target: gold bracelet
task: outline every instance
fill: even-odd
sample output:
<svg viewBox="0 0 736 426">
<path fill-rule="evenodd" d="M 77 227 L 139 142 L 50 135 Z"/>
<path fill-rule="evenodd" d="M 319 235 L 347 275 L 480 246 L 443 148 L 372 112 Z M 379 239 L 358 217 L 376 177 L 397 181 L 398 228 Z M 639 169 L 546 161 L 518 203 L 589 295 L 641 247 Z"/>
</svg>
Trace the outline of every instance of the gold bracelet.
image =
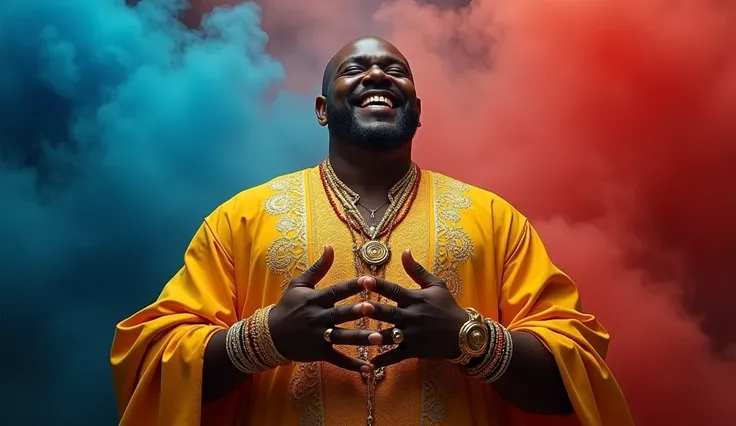
<svg viewBox="0 0 736 426">
<path fill-rule="evenodd" d="M 458 334 L 458 342 L 461 353 L 460 357 L 448 361 L 454 364 L 462 366 L 468 365 L 473 358 L 483 355 L 488 346 L 489 340 L 489 331 L 481 314 L 472 308 L 466 308 L 465 310 L 468 314 L 469 319 L 461 328 Z"/>
<path fill-rule="evenodd" d="M 272 305 L 258 310 L 255 315 L 256 319 L 255 325 L 258 333 L 257 350 L 259 357 L 271 368 L 289 363 L 289 361 L 279 353 L 274 344 L 270 333 L 270 329 L 268 323 L 269 314 L 275 305 Z"/>
<path fill-rule="evenodd" d="M 258 358 L 256 346 L 258 341 L 258 335 L 255 322 L 257 311 L 253 315 L 246 320 L 246 325 L 244 331 L 243 338 L 245 343 L 246 355 L 246 362 L 248 362 L 251 370 L 251 374 L 258 372 L 266 371 L 269 367 Z"/>
<path fill-rule="evenodd" d="M 470 376 L 479 380 L 487 382 L 489 378 L 497 371 L 502 360 L 506 347 L 504 327 L 494 320 L 487 319 L 486 323 L 492 331 L 491 333 L 494 337 L 490 341 L 489 347 L 483 362 L 468 372 Z"/>
<path fill-rule="evenodd" d="M 488 383 L 492 383 L 500 379 L 507 370 L 510 364 L 513 353 L 513 342 L 511 334 L 506 328 L 503 328 L 504 341 L 503 354 L 496 370 L 492 374 L 489 378 L 484 380 Z"/>
<path fill-rule="evenodd" d="M 489 375 L 495 369 L 496 359 L 499 352 L 498 348 L 499 336 L 500 330 L 495 325 L 492 320 L 488 319 L 485 322 L 490 331 L 488 347 L 482 361 L 472 368 L 467 371 L 469 376 L 480 380 Z"/>
<path fill-rule="evenodd" d="M 265 371 L 290 362 L 277 351 L 273 342 L 268 324 L 269 314 L 274 305 L 259 309 L 251 316 L 234 324 L 227 332 L 225 340 L 227 355 L 234 366 L 240 371 L 246 374 L 253 374 Z"/>
<path fill-rule="evenodd" d="M 226 348 L 227 354 L 231 362 L 238 370 L 247 374 L 248 368 L 244 362 L 243 343 L 241 338 L 243 331 L 244 320 L 243 322 L 242 320 L 237 322 L 226 331 Z"/>
</svg>

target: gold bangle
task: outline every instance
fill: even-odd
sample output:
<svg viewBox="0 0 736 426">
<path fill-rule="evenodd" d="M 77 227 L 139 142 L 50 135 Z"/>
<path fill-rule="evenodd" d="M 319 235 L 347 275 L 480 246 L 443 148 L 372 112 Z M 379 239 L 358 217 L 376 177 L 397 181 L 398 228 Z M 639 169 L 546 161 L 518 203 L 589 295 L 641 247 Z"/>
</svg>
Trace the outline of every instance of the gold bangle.
<svg viewBox="0 0 736 426">
<path fill-rule="evenodd" d="M 458 343 L 461 353 L 460 357 L 450 360 L 451 363 L 462 366 L 468 365 L 473 358 L 483 355 L 488 347 L 490 332 L 484 321 L 482 315 L 472 308 L 466 308 L 465 310 L 468 314 L 469 319 L 462 326 L 458 334 Z"/>
<path fill-rule="evenodd" d="M 504 374 L 508 368 L 510 364 L 513 353 L 513 342 L 512 337 L 507 328 L 503 328 L 504 341 L 503 348 L 503 354 L 499 363 L 496 370 L 485 380 L 488 383 L 492 383 L 500 379 Z"/>
<path fill-rule="evenodd" d="M 244 350 L 242 338 L 244 321 L 242 320 L 237 322 L 226 331 L 226 349 L 228 357 L 234 366 L 241 372 L 248 374 L 248 368 L 244 361 Z"/>
<path fill-rule="evenodd" d="M 259 334 L 260 338 L 259 343 L 259 348 L 262 352 L 260 354 L 271 369 L 272 368 L 289 363 L 289 361 L 279 353 L 274 344 L 270 333 L 270 329 L 268 323 L 269 314 L 275 305 L 271 305 L 259 310 L 258 320 L 257 325 L 259 329 Z"/>
<path fill-rule="evenodd" d="M 267 367 L 260 361 L 256 352 L 256 343 L 258 339 L 257 331 L 255 329 L 255 325 L 254 320 L 255 314 L 247 319 L 246 319 L 243 336 L 245 352 L 245 358 L 244 360 L 248 367 L 251 374 L 267 370 Z"/>
<path fill-rule="evenodd" d="M 251 326 L 249 329 L 249 339 L 252 344 L 252 356 L 253 360 L 258 366 L 259 370 L 264 371 L 272 367 L 270 361 L 269 363 L 268 355 L 262 345 L 263 335 L 263 329 L 261 323 L 262 309 L 258 309 L 252 316 L 250 320 Z"/>
<path fill-rule="evenodd" d="M 503 342 L 502 327 L 494 321 L 487 319 L 486 324 L 489 328 L 490 332 L 489 347 L 483 360 L 476 366 L 468 371 L 468 374 L 473 378 L 485 381 L 488 376 L 489 378 L 497 368 L 502 354 L 503 346 Z"/>
<path fill-rule="evenodd" d="M 269 314 L 274 305 L 256 310 L 253 315 L 234 324 L 228 331 L 226 335 L 226 347 L 228 356 L 237 369 L 246 374 L 252 374 L 265 371 L 290 362 L 277 351 L 273 342 L 268 324 Z"/>
</svg>

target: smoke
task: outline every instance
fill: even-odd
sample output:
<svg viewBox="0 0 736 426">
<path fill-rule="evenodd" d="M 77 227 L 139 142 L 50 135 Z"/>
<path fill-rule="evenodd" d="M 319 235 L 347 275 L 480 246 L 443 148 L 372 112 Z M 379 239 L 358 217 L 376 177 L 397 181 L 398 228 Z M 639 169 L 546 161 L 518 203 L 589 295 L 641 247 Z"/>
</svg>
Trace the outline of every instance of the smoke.
<svg viewBox="0 0 736 426">
<path fill-rule="evenodd" d="M 413 63 L 423 101 L 423 128 L 419 135 L 418 156 L 422 163 L 496 191 L 524 211 L 539 229 L 554 259 L 580 283 L 584 306 L 602 320 L 613 336 L 609 361 L 628 398 L 638 425 L 730 424 L 736 412 L 736 371 L 734 319 L 730 312 L 735 294 L 728 267 L 736 248 L 736 197 L 732 197 L 736 156 L 736 52 L 729 40 L 736 40 L 736 5 L 732 2 L 587 0 L 583 2 L 518 0 L 512 1 L 478 1 L 461 10 L 441 10 L 404 1 L 385 6 L 376 18 L 391 25 L 390 36 Z"/>
<path fill-rule="evenodd" d="M 7 0 L 0 7 L 0 189 L 0 235 L 6 243 L 0 249 L 0 354 L 3 372 L 1 424 L 115 425 L 115 410 L 107 360 L 114 324 L 153 298 L 180 263 L 183 250 L 202 217 L 235 192 L 276 175 L 314 164 L 325 154 L 325 133 L 313 122 L 312 107 L 325 62 L 343 42 L 360 35 L 375 34 L 390 38 L 411 61 L 424 109 L 415 149 L 420 164 L 495 191 L 520 208 L 539 229 L 554 259 L 579 282 L 585 308 L 597 314 L 613 336 L 608 360 L 626 393 L 638 425 L 727 425 L 736 413 L 735 323 L 728 311 L 735 294 L 729 280 L 729 255 L 736 252 L 731 164 L 736 160 L 736 55 L 730 41 L 736 39 L 736 5 L 732 2 L 642 0 L 638 2 L 532 0 L 418 3 L 403 0 L 382 2 L 265 0 L 255 4 L 213 9 L 227 1 L 201 0 L 149 0 L 127 8 L 122 0 L 67 1 Z"/>
<path fill-rule="evenodd" d="M 312 118 L 313 97 L 273 89 L 284 81 L 284 67 L 264 50 L 268 37 L 260 28 L 260 9 L 251 3 L 212 12 L 196 30 L 186 28 L 178 19 L 187 2 L 168 0 L 145 1 L 128 8 L 123 1 L 100 0 L 55 2 L 19 0 L 0 5 L 0 160 L 0 234 L 4 243 L 0 249 L 1 355 L 3 364 L 1 425 L 47 424 L 99 426 L 117 424 L 109 367 L 109 350 L 115 323 L 151 301 L 181 262 L 184 248 L 204 216 L 236 192 L 279 174 L 315 164 L 326 152 L 325 135 Z"/>
</svg>

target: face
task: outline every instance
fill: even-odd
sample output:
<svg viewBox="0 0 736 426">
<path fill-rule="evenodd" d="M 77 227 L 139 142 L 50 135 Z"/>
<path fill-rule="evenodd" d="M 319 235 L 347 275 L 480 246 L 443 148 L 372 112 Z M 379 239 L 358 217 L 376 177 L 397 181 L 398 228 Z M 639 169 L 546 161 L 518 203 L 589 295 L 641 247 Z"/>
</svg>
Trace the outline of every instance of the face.
<svg viewBox="0 0 736 426">
<path fill-rule="evenodd" d="M 331 70 L 331 80 L 325 97 L 317 97 L 316 110 L 320 124 L 328 126 L 331 136 L 342 142 L 351 143 L 369 150 L 392 150 L 410 143 L 420 124 L 420 101 L 417 97 L 412 75 L 408 63 L 401 53 L 392 45 L 384 40 L 373 38 L 365 38 L 347 45 L 335 56 L 328 67 L 328 74 Z"/>
</svg>

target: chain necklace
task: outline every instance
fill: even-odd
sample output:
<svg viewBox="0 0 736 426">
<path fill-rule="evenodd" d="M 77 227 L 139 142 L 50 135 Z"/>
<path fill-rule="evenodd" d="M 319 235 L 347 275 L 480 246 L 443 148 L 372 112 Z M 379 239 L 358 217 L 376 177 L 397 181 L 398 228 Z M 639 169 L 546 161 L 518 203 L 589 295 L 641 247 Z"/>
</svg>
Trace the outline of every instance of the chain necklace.
<svg viewBox="0 0 736 426">
<path fill-rule="evenodd" d="M 377 211 L 390 202 L 388 200 L 376 208 L 375 209 L 371 209 L 359 202 L 356 202 L 356 205 L 363 208 L 364 209 L 369 212 L 371 219 L 375 219 L 375 215 Z M 371 226 L 371 228 L 376 228 L 372 226 Z"/>
<path fill-rule="evenodd" d="M 335 212 L 348 226 L 353 246 L 353 262 L 356 276 L 363 275 L 364 265 L 368 267 L 372 275 L 378 278 L 385 278 L 385 265 L 388 261 L 390 253 L 388 244 L 392 230 L 403 218 L 416 197 L 420 176 L 418 169 L 414 163 L 405 176 L 391 188 L 388 195 L 389 205 L 378 227 L 368 226 L 357 208 L 360 196 L 338 179 L 327 158 L 322 164 L 320 168 L 323 185 L 329 201 Z M 360 374 L 367 389 L 366 405 L 367 413 L 367 426 L 373 426 L 374 421 L 376 385 L 385 377 L 385 368 L 381 367 L 371 374 Z M 368 346 L 359 346 L 357 350 L 358 357 L 366 361 L 370 359 Z M 332 191 L 345 211 L 345 218 L 341 215 L 331 196 Z M 368 318 L 362 318 L 356 322 L 359 328 L 367 330 L 369 323 Z M 360 296 L 360 301 L 370 301 L 370 293 L 364 289 Z M 379 354 L 384 353 L 390 349 L 392 345 L 381 345 L 378 349 Z M 377 238 L 385 233 L 385 244 Z M 378 294 L 376 302 L 381 304 L 382 298 Z M 382 329 L 382 323 L 378 321 L 377 329 Z M 406 207 L 401 215 L 402 207 Z M 366 237 L 371 239 L 366 242 Z"/>
<path fill-rule="evenodd" d="M 377 238 L 380 232 L 385 230 L 394 219 L 411 195 L 418 177 L 417 167 L 413 162 L 407 174 L 391 188 L 388 194 L 389 206 L 377 226 L 370 226 L 366 223 L 357 207 L 360 196 L 340 181 L 327 158 L 323 164 L 324 174 L 328 183 L 343 206 L 347 215 L 356 221 L 363 233 L 369 237 L 369 241 L 363 243 L 360 248 L 360 253 L 364 261 L 371 267 L 380 267 L 389 260 L 390 252 L 388 245 Z"/>
<path fill-rule="evenodd" d="M 365 230 L 355 221 L 351 221 L 341 212 L 332 196 L 330 194 L 327 178 L 326 164 L 323 162 L 319 167 L 321 181 L 329 202 L 334 212 L 339 219 L 359 233 L 365 233 Z M 416 170 L 416 177 L 417 183 L 414 185 L 414 189 L 405 205 L 406 207 L 401 209 L 397 217 L 394 222 L 394 227 L 403 221 L 407 215 L 414 200 L 417 194 L 421 177 L 421 171 L 415 164 Z M 373 235 L 374 230 L 377 236 L 382 237 L 387 233 L 387 228 L 373 229 L 375 227 L 369 227 L 367 235 Z M 336 184 L 343 184 L 338 178 Z"/>
</svg>

